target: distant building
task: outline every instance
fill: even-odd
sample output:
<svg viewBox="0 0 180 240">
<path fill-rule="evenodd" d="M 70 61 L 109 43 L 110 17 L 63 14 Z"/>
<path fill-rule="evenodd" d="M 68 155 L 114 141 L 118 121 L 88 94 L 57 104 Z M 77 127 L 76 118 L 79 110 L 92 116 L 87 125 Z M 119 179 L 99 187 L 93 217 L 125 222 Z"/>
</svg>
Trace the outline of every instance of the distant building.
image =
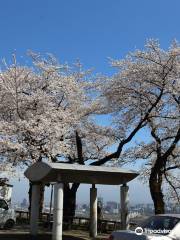
<svg viewBox="0 0 180 240">
<path fill-rule="evenodd" d="M 107 206 L 113 209 L 118 209 L 118 203 L 114 201 L 108 201 L 106 204 Z"/>
<path fill-rule="evenodd" d="M 104 206 L 104 202 L 102 197 L 98 197 L 97 200 L 99 204 L 99 206 L 100 204 L 102 208 Z"/>
<path fill-rule="evenodd" d="M 26 199 L 27 198 L 24 198 L 21 204 L 21 208 L 27 208 L 28 207 L 28 203 Z"/>
</svg>

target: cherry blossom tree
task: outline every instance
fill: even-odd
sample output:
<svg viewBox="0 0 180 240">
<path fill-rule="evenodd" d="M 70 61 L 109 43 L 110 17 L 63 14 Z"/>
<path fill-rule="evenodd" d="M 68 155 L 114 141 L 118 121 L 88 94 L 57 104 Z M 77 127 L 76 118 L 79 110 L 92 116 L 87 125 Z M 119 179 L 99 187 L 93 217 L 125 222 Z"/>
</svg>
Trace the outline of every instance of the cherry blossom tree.
<svg viewBox="0 0 180 240">
<path fill-rule="evenodd" d="M 167 52 L 160 49 L 158 42 L 152 40 L 147 43 L 147 47 L 146 51 L 138 51 L 133 54 L 133 59 L 130 60 L 130 66 L 134 65 L 132 71 L 139 73 L 139 77 L 135 76 L 138 83 L 143 75 L 143 82 L 139 85 L 143 88 L 136 88 L 137 94 L 134 95 L 136 99 L 134 107 L 130 113 L 135 118 L 144 114 L 148 109 L 148 102 L 152 105 L 159 97 L 159 100 L 146 119 L 146 129 L 143 133 L 149 135 L 148 141 L 140 138 L 139 144 L 129 148 L 121 155 L 119 162 L 126 163 L 142 162 L 143 173 L 145 177 L 149 182 L 150 191 L 154 205 L 156 214 L 165 212 L 165 206 L 163 192 L 163 186 L 165 190 L 167 183 L 174 193 L 172 196 L 179 202 L 179 185 L 178 174 L 180 167 L 179 149 L 180 131 L 180 101 L 179 97 L 180 91 L 180 81 L 179 77 L 180 69 L 180 46 L 175 41 Z M 136 101 L 140 101 L 136 105 Z M 137 113 L 133 113 L 134 109 Z M 136 60 L 134 61 L 134 56 Z"/>
<path fill-rule="evenodd" d="M 0 105 L 1 135 L 1 154 L 3 153 L 5 158 L 7 153 L 9 161 L 13 161 L 14 164 L 19 161 L 39 161 L 43 158 L 51 158 L 59 153 L 68 154 L 70 150 L 70 146 L 68 136 L 74 126 L 76 126 L 83 115 L 87 114 L 82 110 L 85 97 L 83 94 L 83 88 L 80 82 L 78 84 L 76 77 L 72 74 L 65 75 L 65 66 L 60 66 L 54 63 L 55 60 L 51 58 L 52 63 L 39 60 L 34 62 L 36 70 L 30 69 L 26 67 L 20 67 L 15 63 L 3 72 L 1 72 L 0 79 L 0 93 L 1 101 Z"/>
<path fill-rule="evenodd" d="M 88 79 L 92 77 L 90 71 L 83 71 L 81 65 L 78 61 L 74 67 L 59 64 L 55 58 L 50 55 L 45 58 L 36 54 L 31 52 L 30 55 L 33 61 L 33 67 L 21 66 L 17 64 L 15 56 L 14 55 L 13 64 L 9 66 L 5 63 L 0 75 L 0 127 L 1 137 L 0 142 L 1 166 L 9 170 L 20 165 L 29 165 L 38 161 L 47 161 L 73 163 L 85 164 L 86 160 L 97 158 L 106 151 L 105 147 L 112 142 L 109 135 L 105 135 L 111 131 L 106 128 L 101 128 L 96 125 L 94 119 L 89 116 L 99 109 L 99 104 L 92 100 L 86 92 L 90 92 L 92 82 Z M 66 213 L 69 209 L 73 212 L 75 211 L 75 200 L 78 184 L 69 185 L 65 184 L 65 203 L 72 201 L 72 204 L 64 208 Z M 66 215 L 70 215 L 69 211 Z M 29 193 L 31 194 L 31 188 Z"/>
</svg>

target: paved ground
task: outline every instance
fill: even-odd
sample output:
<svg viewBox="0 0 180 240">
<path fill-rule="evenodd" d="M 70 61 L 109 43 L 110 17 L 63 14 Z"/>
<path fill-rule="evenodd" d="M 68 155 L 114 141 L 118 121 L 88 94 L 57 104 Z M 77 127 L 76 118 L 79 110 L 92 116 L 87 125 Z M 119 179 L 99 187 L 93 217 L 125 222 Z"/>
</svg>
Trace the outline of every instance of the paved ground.
<svg viewBox="0 0 180 240">
<path fill-rule="evenodd" d="M 27 226 L 20 226 L 22 227 L 17 227 L 11 230 L 0 230 L 0 239 L 3 240 L 33 240 L 29 235 L 29 230 Z M 89 233 L 84 231 L 78 230 L 73 230 L 69 231 L 64 231 L 63 236 L 63 240 L 86 240 L 90 239 L 89 234 Z M 50 232 L 47 230 L 40 230 L 40 233 L 37 239 L 38 240 L 51 240 L 51 232 Z M 106 240 L 108 239 L 108 235 L 100 235 L 95 239 L 100 240 Z"/>
</svg>

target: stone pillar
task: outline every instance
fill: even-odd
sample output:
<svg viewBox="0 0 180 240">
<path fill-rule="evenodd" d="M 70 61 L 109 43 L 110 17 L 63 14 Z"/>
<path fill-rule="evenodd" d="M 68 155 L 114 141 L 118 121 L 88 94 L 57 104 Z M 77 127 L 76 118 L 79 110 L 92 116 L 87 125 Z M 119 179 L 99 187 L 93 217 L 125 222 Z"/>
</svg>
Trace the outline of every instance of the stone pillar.
<svg viewBox="0 0 180 240">
<path fill-rule="evenodd" d="M 32 189 L 31 204 L 30 221 L 30 235 L 35 239 L 38 233 L 38 227 L 39 213 L 39 209 L 40 193 L 40 184 L 35 184 L 37 183 L 33 184 L 32 185 Z"/>
<path fill-rule="evenodd" d="M 97 236 L 97 188 L 95 188 L 95 184 L 93 184 L 91 189 L 90 190 L 90 237 L 94 237 L 93 238 Z"/>
<path fill-rule="evenodd" d="M 125 230 L 129 228 L 128 210 L 129 200 L 129 187 L 125 184 L 124 183 L 121 187 L 121 198 L 120 196 L 121 200 L 121 225 L 123 230 Z"/>
<path fill-rule="evenodd" d="M 63 183 L 56 183 L 54 186 L 54 203 L 53 220 L 53 232 L 52 239 L 55 240 L 62 240 L 62 235 L 63 217 Z"/>
</svg>

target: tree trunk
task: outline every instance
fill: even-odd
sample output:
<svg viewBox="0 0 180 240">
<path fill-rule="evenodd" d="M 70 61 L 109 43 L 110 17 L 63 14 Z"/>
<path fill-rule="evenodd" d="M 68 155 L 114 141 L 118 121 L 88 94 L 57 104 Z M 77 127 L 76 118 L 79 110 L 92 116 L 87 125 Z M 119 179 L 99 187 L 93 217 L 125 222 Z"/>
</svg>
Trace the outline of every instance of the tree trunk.
<svg viewBox="0 0 180 240">
<path fill-rule="evenodd" d="M 155 214 L 164 214 L 165 212 L 165 207 L 163 195 L 162 190 L 162 174 L 160 170 L 158 168 L 154 167 L 155 168 L 152 168 L 149 181 L 149 184 L 151 196 L 154 204 Z"/>
<path fill-rule="evenodd" d="M 70 187 L 70 184 L 64 184 L 64 196 L 63 213 L 63 217 L 64 227 L 70 229 L 71 229 L 72 224 L 73 220 L 74 215 L 75 217 L 76 200 L 76 193 L 79 186 L 80 185 L 75 183 L 71 186 L 73 187 Z"/>
<path fill-rule="evenodd" d="M 45 187 L 42 183 L 40 186 L 40 193 L 39 208 L 39 219 L 42 220 L 42 216 L 44 201 L 44 195 Z"/>
<path fill-rule="evenodd" d="M 28 209 L 29 213 L 29 221 L 30 219 L 31 206 L 32 192 L 32 184 L 29 180 L 29 193 L 28 191 L 29 199 L 29 205 Z"/>
</svg>

